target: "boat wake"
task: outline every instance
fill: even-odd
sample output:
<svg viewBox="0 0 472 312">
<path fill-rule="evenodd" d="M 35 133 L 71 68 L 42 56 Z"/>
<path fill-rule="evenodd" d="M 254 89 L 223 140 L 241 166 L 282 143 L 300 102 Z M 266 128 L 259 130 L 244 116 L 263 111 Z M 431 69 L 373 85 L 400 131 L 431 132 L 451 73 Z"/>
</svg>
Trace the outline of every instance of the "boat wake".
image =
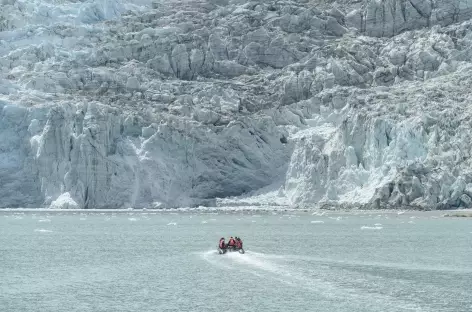
<svg viewBox="0 0 472 312">
<path fill-rule="evenodd" d="M 392 311 L 408 310 L 419 311 L 429 311 L 427 303 L 399 298 L 388 292 L 381 292 L 376 288 L 387 289 L 390 281 L 382 280 L 367 270 L 363 270 L 353 263 L 320 258 L 291 255 L 282 255 L 268 254 L 250 251 L 246 251 L 246 254 L 230 253 L 221 256 L 215 251 L 208 251 L 200 254 L 201 258 L 213 265 L 225 270 L 232 270 L 236 269 L 241 273 L 246 273 L 261 279 L 270 279 L 282 284 L 292 287 L 300 288 L 304 291 L 313 292 L 329 301 L 339 302 L 339 298 L 344 298 L 347 307 L 354 302 L 360 303 L 364 306 L 370 306 L 373 310 Z M 407 281 L 395 280 L 396 285 L 410 286 Z"/>
</svg>

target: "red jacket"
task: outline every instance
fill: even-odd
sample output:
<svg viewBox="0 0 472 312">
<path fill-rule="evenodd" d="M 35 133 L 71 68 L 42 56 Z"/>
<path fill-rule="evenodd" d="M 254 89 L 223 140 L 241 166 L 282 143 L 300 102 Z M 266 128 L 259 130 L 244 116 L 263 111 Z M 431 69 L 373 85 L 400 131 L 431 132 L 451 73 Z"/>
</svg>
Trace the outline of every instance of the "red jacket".
<svg viewBox="0 0 472 312">
<path fill-rule="evenodd" d="M 228 246 L 234 246 L 236 242 L 235 241 L 234 239 L 230 239 L 228 243 Z"/>
</svg>

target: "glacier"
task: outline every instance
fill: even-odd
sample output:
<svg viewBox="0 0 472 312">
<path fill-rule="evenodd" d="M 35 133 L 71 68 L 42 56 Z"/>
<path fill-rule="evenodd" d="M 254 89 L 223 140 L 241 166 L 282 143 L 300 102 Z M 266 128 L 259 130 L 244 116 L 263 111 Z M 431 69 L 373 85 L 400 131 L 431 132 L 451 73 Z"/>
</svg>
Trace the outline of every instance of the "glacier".
<svg viewBox="0 0 472 312">
<path fill-rule="evenodd" d="M 227 207 L 268 205 L 294 208 L 397 209 L 446 209 L 472 206 L 471 116 L 472 56 L 472 0 L 252 1 L 235 0 L 155 1 L 147 0 L 0 0 L 0 207 L 90 208 L 157 208 L 211 206 Z"/>
</svg>

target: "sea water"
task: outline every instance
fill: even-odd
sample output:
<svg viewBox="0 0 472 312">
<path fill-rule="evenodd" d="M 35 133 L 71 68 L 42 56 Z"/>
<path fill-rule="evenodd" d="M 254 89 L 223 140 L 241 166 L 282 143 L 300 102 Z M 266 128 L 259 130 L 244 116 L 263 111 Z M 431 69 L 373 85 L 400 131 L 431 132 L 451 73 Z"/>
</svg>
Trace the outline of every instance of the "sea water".
<svg viewBox="0 0 472 312">
<path fill-rule="evenodd" d="M 0 311 L 10 312 L 29 311 L 68 312 L 79 311 L 340 311 L 472 311 L 472 218 L 444 218 L 438 213 L 328 213 L 321 215 L 290 212 L 221 212 L 217 213 L 103 212 L 26 212 L 4 211 L 0 213 Z M 215 251 L 219 237 L 239 236 L 244 240 L 245 254 L 231 253 L 220 255 Z"/>
</svg>

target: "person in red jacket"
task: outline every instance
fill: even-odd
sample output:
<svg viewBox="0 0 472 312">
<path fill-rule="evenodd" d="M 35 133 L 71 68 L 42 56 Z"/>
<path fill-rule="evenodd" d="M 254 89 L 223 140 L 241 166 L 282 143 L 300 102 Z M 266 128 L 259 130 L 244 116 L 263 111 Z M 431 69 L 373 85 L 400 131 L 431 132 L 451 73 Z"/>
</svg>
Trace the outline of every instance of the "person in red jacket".
<svg viewBox="0 0 472 312">
<path fill-rule="evenodd" d="M 219 243 L 219 247 L 220 249 L 224 249 L 226 248 L 225 241 L 224 237 L 223 237 L 221 238 L 220 239 Z"/>
<path fill-rule="evenodd" d="M 236 245 L 238 249 L 242 249 L 243 248 L 243 244 L 242 240 L 238 237 L 236 237 Z"/>
<path fill-rule="evenodd" d="M 231 236 L 228 242 L 227 248 L 228 247 L 235 247 L 236 243 L 235 239 Z"/>
</svg>

